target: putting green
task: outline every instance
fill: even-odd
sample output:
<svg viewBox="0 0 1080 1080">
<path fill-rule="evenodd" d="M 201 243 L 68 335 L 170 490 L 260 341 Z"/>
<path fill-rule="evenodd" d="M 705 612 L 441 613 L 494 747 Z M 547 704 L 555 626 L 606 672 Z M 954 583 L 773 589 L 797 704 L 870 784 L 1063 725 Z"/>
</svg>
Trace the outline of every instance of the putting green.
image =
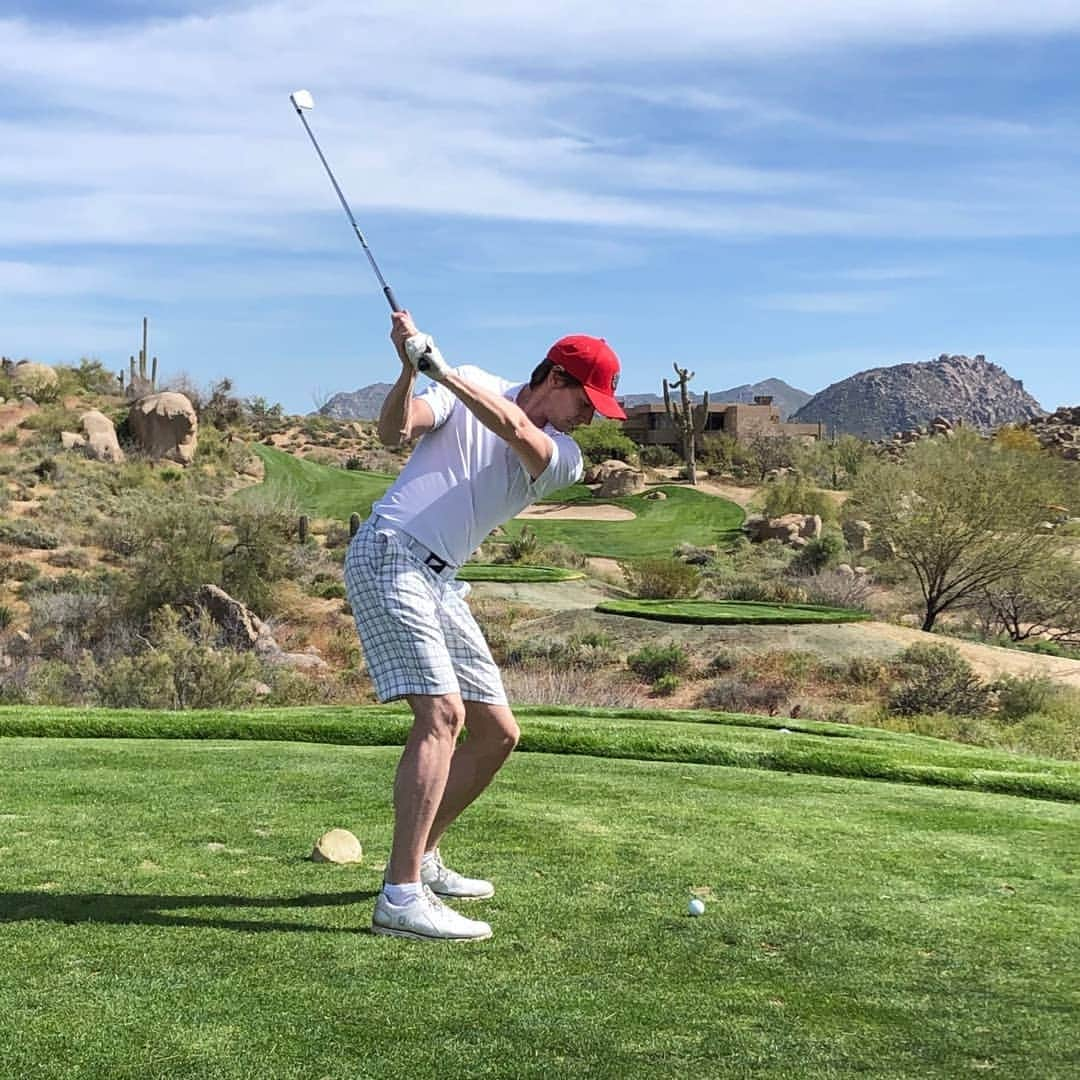
<svg viewBox="0 0 1080 1080">
<path fill-rule="evenodd" d="M 557 582 L 580 579 L 585 576 L 582 572 L 556 567 L 491 564 L 467 564 L 458 571 L 457 578 L 470 582 L 540 583 L 549 582 Z"/>
<path fill-rule="evenodd" d="M 739 601 L 675 600 L 617 600 L 599 604 L 595 610 L 602 613 L 623 615 L 666 622 L 712 624 L 781 624 L 850 622 L 871 619 L 870 613 L 815 605 L 779 604 Z"/>
</svg>

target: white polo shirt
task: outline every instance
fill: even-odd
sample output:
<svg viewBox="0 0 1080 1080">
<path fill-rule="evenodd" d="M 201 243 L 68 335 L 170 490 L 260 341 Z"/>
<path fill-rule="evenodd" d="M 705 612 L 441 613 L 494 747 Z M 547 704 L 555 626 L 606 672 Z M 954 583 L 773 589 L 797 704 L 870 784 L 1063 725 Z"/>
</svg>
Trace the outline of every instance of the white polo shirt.
<svg viewBox="0 0 1080 1080">
<path fill-rule="evenodd" d="M 383 497 L 374 504 L 373 511 L 455 566 L 464 564 L 490 532 L 544 495 L 581 480 L 584 461 L 576 441 L 547 424 L 544 429 L 555 445 L 545 472 L 532 481 L 519 456 L 504 441 L 487 428 L 444 386 L 434 383 L 417 397 L 430 404 L 436 428 L 419 439 L 406 465 Z M 455 373 L 475 385 L 496 392 L 514 402 L 525 383 L 513 383 L 472 366 L 462 366 Z"/>
</svg>

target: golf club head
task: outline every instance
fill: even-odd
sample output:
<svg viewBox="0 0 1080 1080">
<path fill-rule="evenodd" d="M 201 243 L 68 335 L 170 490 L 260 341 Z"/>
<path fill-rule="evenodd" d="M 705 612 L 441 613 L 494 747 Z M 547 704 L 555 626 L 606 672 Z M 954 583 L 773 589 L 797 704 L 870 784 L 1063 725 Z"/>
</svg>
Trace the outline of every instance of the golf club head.
<svg viewBox="0 0 1080 1080">
<path fill-rule="evenodd" d="M 314 108 L 314 103 L 312 95 L 308 90 L 301 89 L 290 94 L 290 99 L 294 106 L 299 110 L 310 110 Z"/>
</svg>

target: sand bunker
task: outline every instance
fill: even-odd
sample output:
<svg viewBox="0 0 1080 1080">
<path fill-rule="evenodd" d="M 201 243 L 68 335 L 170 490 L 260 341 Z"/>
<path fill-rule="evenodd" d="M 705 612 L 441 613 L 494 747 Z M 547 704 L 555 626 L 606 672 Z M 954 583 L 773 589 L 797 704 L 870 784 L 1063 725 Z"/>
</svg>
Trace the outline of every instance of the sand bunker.
<svg viewBox="0 0 1080 1080">
<path fill-rule="evenodd" d="M 520 519 L 619 521 L 632 520 L 637 516 L 628 509 L 609 504 L 599 504 L 594 506 L 575 504 L 538 504 L 527 508 L 516 516 Z"/>
</svg>

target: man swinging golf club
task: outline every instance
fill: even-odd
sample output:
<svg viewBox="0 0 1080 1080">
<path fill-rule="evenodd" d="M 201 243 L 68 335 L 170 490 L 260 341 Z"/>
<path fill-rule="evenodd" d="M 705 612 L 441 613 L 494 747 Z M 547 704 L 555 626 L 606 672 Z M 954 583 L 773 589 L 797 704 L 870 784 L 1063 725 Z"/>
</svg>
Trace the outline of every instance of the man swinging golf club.
<svg viewBox="0 0 1080 1080">
<path fill-rule="evenodd" d="M 346 558 L 345 582 L 370 674 L 381 702 L 405 697 L 415 718 L 396 775 L 393 794 L 395 817 L 392 852 L 373 917 L 374 933 L 427 940 L 481 940 L 492 935 L 488 923 L 466 918 L 442 901 L 488 898 L 495 892 L 491 882 L 465 877 L 443 864 L 438 845 L 447 828 L 488 785 L 517 744 L 519 731 L 487 643 L 464 600 L 469 587 L 455 575 L 488 534 L 539 498 L 580 479 L 583 469 L 581 451 L 568 433 L 598 412 L 607 417 L 626 418 L 614 397 L 620 361 L 603 339 L 574 335 L 557 341 L 526 383 L 515 384 L 475 367 L 449 368 L 429 336 L 418 332 L 408 312 L 396 311 L 391 334 L 403 367 L 381 410 L 377 433 L 386 446 L 419 439 L 406 465 L 352 541 Z M 415 397 L 412 392 L 418 370 L 428 375 L 434 384 Z M 468 739 L 456 745 L 463 725 Z"/>
</svg>

